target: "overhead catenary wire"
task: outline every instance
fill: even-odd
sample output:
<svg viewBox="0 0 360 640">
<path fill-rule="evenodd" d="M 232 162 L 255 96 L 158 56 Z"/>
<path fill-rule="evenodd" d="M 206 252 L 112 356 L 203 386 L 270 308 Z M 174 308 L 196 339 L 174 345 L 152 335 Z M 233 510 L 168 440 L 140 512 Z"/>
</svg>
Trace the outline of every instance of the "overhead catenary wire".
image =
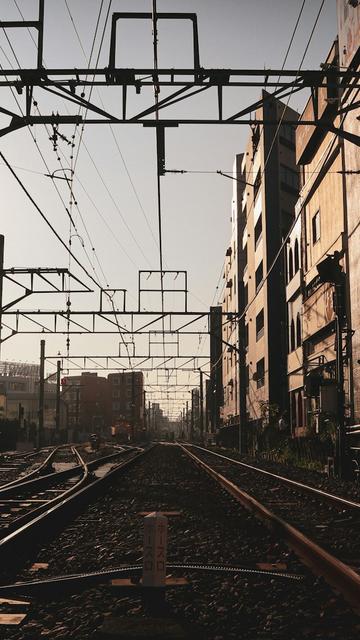
<svg viewBox="0 0 360 640">
<path fill-rule="evenodd" d="M 65 242 L 52 224 L 48 219 L 27 188 L 17 174 L 13 168 L 4 155 L 2 151 L 0 151 L 0 157 L 11 173 L 25 194 L 28 199 L 33 205 L 52 232 L 59 241 L 60 243 L 71 256 L 72 258 L 92 282 L 99 288 L 101 288 L 101 286 L 95 278 L 90 274 L 86 268 L 69 248 Z"/>
<path fill-rule="evenodd" d="M 306 1 L 307 0 L 303 0 L 293 29 L 287 49 L 282 63 L 281 70 L 283 70 L 285 66 L 290 51 L 302 16 Z M 223 272 L 224 266 L 222 265 L 218 281 L 216 286 L 212 304 L 213 306 L 215 298 L 218 293 L 218 289 Z M 276 136 L 279 130 L 279 124 L 276 131 L 271 148 L 267 157 L 265 161 L 264 168 L 264 172 L 268 162 Z M 180 170 L 180 173 L 195 173 L 195 171 Z M 218 170 L 215 172 L 211 171 L 205 173 L 216 173 L 222 175 L 222 171 Z M 278 82 L 279 82 L 281 75 L 278 76 Z M 303 60 L 304 56 L 300 64 L 300 69 Z M 284 116 L 285 110 L 283 111 L 282 117 Z M 199 348 L 200 348 L 201 341 L 199 341 Z M 291 94 L 289 95 L 288 102 L 291 96 Z M 313 30 L 310 37 L 312 38 Z M 252 204 L 254 207 L 254 199 Z M 196 171 L 197 174 L 201 172 Z M 263 128 L 261 134 L 261 136 L 263 132 Z M 307 51 L 307 47 L 305 51 Z M 294 83 L 296 79 L 295 77 Z"/>
</svg>

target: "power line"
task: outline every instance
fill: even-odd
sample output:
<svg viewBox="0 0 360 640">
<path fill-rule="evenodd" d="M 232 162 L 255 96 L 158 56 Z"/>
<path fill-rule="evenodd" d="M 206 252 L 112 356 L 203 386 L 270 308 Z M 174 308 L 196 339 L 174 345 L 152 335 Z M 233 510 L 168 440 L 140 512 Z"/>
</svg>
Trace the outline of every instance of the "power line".
<svg viewBox="0 0 360 640">
<path fill-rule="evenodd" d="M 0 150 L 0 156 L 5 164 L 8 168 L 12 174 L 27 197 L 39 213 L 42 218 L 61 244 L 87 276 L 97 287 L 102 288 L 99 284 L 87 270 L 74 254 L 69 248 L 51 223 L 41 209 L 32 196 L 13 168 L 7 160 L 2 152 Z"/>
</svg>

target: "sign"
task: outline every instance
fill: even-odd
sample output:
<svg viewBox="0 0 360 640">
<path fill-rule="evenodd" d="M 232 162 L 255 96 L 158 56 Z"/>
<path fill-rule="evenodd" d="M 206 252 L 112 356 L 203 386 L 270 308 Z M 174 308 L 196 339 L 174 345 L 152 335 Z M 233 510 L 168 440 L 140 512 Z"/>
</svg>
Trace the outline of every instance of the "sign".
<svg viewBox="0 0 360 640">
<path fill-rule="evenodd" d="M 164 587 L 166 579 L 167 534 L 167 517 L 157 512 L 153 512 L 144 518 L 143 562 L 143 573 L 142 584 L 146 587 Z"/>
</svg>

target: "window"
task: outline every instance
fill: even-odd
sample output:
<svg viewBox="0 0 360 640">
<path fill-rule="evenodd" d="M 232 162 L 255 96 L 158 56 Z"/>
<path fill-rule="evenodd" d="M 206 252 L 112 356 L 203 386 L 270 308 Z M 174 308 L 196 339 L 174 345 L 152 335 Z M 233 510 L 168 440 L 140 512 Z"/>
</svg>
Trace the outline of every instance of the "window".
<svg viewBox="0 0 360 640">
<path fill-rule="evenodd" d="M 284 165 L 280 165 L 280 179 L 282 188 L 287 189 L 294 193 L 298 193 L 299 181 L 299 177 L 297 172 Z"/>
<path fill-rule="evenodd" d="M 295 324 L 293 319 L 291 320 L 290 329 L 290 352 L 294 351 L 295 349 Z"/>
<path fill-rule="evenodd" d="M 255 226 L 255 235 L 254 233 L 255 248 L 257 248 L 262 236 L 262 216 L 260 213 L 260 216 Z"/>
<path fill-rule="evenodd" d="M 248 258 L 247 244 L 246 244 L 243 250 L 243 257 L 244 271 L 244 273 L 247 268 Z"/>
<path fill-rule="evenodd" d="M 292 248 L 290 248 L 288 258 L 288 273 L 289 283 L 292 279 L 294 274 L 293 267 L 293 253 Z"/>
<path fill-rule="evenodd" d="M 320 210 L 318 210 L 315 214 L 312 219 L 312 241 L 314 245 L 320 238 Z"/>
<path fill-rule="evenodd" d="M 264 357 L 257 362 L 256 369 L 256 376 L 257 388 L 260 388 L 264 386 L 265 382 L 264 377 L 265 379 L 265 364 Z"/>
<path fill-rule="evenodd" d="M 295 147 L 295 130 L 293 126 L 288 124 L 283 124 L 281 127 L 280 132 L 280 136 L 281 142 L 290 148 L 294 149 Z"/>
<path fill-rule="evenodd" d="M 246 307 L 248 303 L 248 285 L 246 285 L 248 284 L 244 285 L 244 307 Z"/>
<path fill-rule="evenodd" d="M 263 263 L 261 260 L 261 262 L 256 270 L 255 274 L 255 278 L 256 292 L 258 292 L 258 290 L 263 279 Z"/>
<path fill-rule="evenodd" d="M 249 325 L 247 324 L 245 324 L 244 339 L 244 348 L 246 349 L 248 348 L 249 340 Z"/>
<path fill-rule="evenodd" d="M 256 317 L 256 341 L 258 341 L 264 334 L 264 310 L 262 309 Z"/>
<path fill-rule="evenodd" d="M 301 331 L 301 324 L 300 315 L 298 312 L 296 319 L 296 347 L 300 347 L 301 345 L 301 338 L 302 340 Z"/>
<path fill-rule="evenodd" d="M 297 238 L 296 238 L 294 246 L 294 273 L 296 273 L 298 272 L 300 267 L 299 254 L 299 243 Z"/>
<path fill-rule="evenodd" d="M 261 171 L 259 168 L 254 184 L 254 199 L 255 199 L 257 195 L 261 185 Z"/>
</svg>

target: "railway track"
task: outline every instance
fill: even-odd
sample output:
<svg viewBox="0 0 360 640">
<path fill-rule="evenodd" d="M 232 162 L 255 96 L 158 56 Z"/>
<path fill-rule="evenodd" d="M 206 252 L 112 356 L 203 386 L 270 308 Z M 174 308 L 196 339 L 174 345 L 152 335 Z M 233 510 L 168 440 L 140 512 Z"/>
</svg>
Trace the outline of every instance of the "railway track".
<svg viewBox="0 0 360 640">
<path fill-rule="evenodd" d="M 31 477 L 42 470 L 41 469 L 47 465 L 49 460 L 55 455 L 57 448 L 55 447 L 52 448 L 48 447 L 36 452 L 26 453 L 4 453 L 0 455 L 0 487 L 7 486 L 11 483 L 19 482 L 27 476 Z"/>
<path fill-rule="evenodd" d="M 38 637 L 87 639 L 101 637 L 101 625 L 111 616 L 121 617 L 123 627 L 138 619 L 142 628 L 146 628 L 146 618 L 141 608 L 141 597 L 135 589 L 131 593 L 114 591 L 110 580 L 123 575 L 138 576 L 142 560 L 142 518 L 145 513 L 155 510 L 169 513 L 168 573 L 189 579 L 189 587 L 169 591 L 167 595 L 167 614 L 179 619 L 186 630 L 181 637 L 211 640 L 274 638 L 278 640 L 308 638 L 358 639 L 360 635 L 360 622 L 341 598 L 337 597 L 321 579 L 313 577 L 283 542 L 276 527 L 270 532 L 237 501 L 232 498 L 179 447 L 158 445 L 144 454 L 140 452 L 133 464 L 124 465 L 121 474 L 114 474 L 108 478 L 105 492 L 93 492 L 87 506 L 68 519 L 68 523 L 52 542 L 42 543 L 38 555 L 28 558 L 22 569 L 11 573 L 12 579 L 0 587 L 0 595 L 6 597 L 26 596 L 32 600 L 32 612 L 21 628 L 7 634 L 7 640 L 25 640 Z M 40 576 L 34 578 L 32 567 L 34 560 L 46 567 Z"/>
<path fill-rule="evenodd" d="M 236 499 L 259 516 L 267 525 L 281 535 L 315 573 L 322 575 L 337 589 L 341 592 L 348 602 L 358 609 L 360 600 L 360 546 L 357 534 L 360 520 L 360 504 L 248 464 L 237 461 L 218 453 L 194 445 L 188 446 L 180 445 L 185 452 Z"/>
<path fill-rule="evenodd" d="M 45 475 L 27 476 L 24 481 L 11 483 L 0 488 L 0 558 L 3 568 L 12 566 L 26 558 L 26 554 L 31 553 L 34 543 L 38 544 L 47 538 L 52 526 L 56 527 L 71 517 L 81 503 L 89 499 L 92 493 L 100 488 L 100 484 L 105 484 L 111 474 L 117 471 L 128 462 L 142 453 L 134 448 L 118 450 L 114 453 L 85 462 L 77 449 L 72 447 L 73 463 L 69 462 L 69 452 L 66 456 L 66 466 L 71 465 L 62 471 L 52 472 Z M 48 465 L 50 456 L 47 460 Z"/>
</svg>

